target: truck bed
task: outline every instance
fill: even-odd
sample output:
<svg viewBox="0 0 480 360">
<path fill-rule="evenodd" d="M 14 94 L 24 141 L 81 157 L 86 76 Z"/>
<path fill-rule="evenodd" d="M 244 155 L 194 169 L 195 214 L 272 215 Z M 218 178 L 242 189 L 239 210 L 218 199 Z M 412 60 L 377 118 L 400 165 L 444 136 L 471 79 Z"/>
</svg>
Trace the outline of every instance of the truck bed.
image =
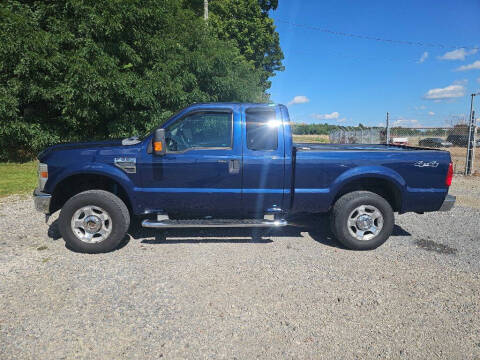
<svg viewBox="0 0 480 360">
<path fill-rule="evenodd" d="M 396 188 L 402 199 L 402 204 L 398 212 L 420 212 L 437 210 L 441 206 L 448 191 L 445 180 L 450 161 L 450 154 L 442 150 L 434 150 L 416 147 L 380 144 L 328 144 L 296 143 L 294 147 L 293 160 L 293 211 L 326 212 L 334 202 L 335 196 L 345 184 L 355 181 L 363 181 L 368 184 L 377 184 L 379 180 L 390 181 Z"/>
</svg>

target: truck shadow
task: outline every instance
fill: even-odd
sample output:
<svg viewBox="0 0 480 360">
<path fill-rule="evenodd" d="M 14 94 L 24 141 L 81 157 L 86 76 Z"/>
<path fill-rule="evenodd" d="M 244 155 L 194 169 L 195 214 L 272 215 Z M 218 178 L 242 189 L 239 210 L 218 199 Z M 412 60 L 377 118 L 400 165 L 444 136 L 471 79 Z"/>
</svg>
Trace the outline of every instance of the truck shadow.
<svg viewBox="0 0 480 360">
<path fill-rule="evenodd" d="M 307 234 L 315 241 L 327 246 L 345 249 L 334 237 L 330 230 L 330 228 L 328 216 L 322 216 L 315 215 L 291 220 L 296 225 L 279 228 L 194 228 L 158 230 L 143 228 L 138 220 L 133 222 L 129 230 L 130 236 L 134 239 L 140 240 L 144 244 L 194 244 L 217 243 L 260 244 L 267 244 L 273 242 L 272 238 L 304 238 Z M 411 234 L 398 225 L 395 225 L 392 236 L 410 236 Z"/>
<path fill-rule="evenodd" d="M 127 245 L 131 238 L 136 240 L 140 240 L 142 244 L 159 245 L 184 244 L 232 243 L 241 244 L 268 244 L 274 242 L 273 238 L 303 238 L 307 235 L 317 242 L 324 245 L 341 249 L 345 249 L 334 237 L 330 230 L 329 221 L 327 216 L 318 216 L 311 216 L 291 220 L 296 225 L 279 228 L 192 228 L 159 230 L 143 228 L 138 219 L 133 219 L 128 234 L 120 245 L 119 249 Z M 61 239 L 61 235 L 58 229 L 58 219 L 49 224 L 48 235 L 51 239 L 56 240 Z M 398 225 L 395 225 L 392 236 L 410 236 L 411 234 Z"/>
</svg>

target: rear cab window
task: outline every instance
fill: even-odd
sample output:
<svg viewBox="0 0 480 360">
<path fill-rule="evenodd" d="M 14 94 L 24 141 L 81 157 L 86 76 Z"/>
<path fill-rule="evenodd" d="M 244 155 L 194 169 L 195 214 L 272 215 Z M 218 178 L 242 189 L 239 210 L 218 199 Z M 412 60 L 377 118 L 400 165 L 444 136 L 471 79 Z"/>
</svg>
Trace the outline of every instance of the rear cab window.
<svg viewBox="0 0 480 360">
<path fill-rule="evenodd" d="M 246 138 L 247 148 L 254 151 L 272 151 L 278 149 L 278 127 L 279 123 L 276 119 L 275 109 L 254 108 L 246 111 Z"/>
</svg>

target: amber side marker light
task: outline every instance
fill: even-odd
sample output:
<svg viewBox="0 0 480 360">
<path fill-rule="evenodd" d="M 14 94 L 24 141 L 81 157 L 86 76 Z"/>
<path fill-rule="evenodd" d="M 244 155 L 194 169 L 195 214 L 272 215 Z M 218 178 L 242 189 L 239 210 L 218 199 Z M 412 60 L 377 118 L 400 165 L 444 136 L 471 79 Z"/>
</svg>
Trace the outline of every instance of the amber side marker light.
<svg viewBox="0 0 480 360">
<path fill-rule="evenodd" d="M 41 172 L 40 173 L 40 177 L 43 178 L 48 178 L 48 173 L 47 171 L 43 171 Z"/>
<path fill-rule="evenodd" d="M 163 150 L 163 146 L 162 142 L 155 142 L 153 143 L 154 147 L 154 151 L 157 151 L 161 152 Z"/>
<path fill-rule="evenodd" d="M 453 177 L 453 166 L 452 162 L 450 162 L 447 173 L 445 182 L 446 186 L 451 186 L 452 181 Z"/>
</svg>

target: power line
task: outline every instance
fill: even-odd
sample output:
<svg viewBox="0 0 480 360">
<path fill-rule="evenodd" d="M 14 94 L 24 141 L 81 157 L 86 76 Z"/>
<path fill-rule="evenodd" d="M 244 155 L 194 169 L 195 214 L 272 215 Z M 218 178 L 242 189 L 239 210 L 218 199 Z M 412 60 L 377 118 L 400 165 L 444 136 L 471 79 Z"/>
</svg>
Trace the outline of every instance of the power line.
<svg viewBox="0 0 480 360">
<path fill-rule="evenodd" d="M 479 50 L 480 47 L 466 46 L 454 46 L 446 45 L 439 43 L 424 42 L 418 41 L 400 40 L 396 40 L 377 37 L 365 35 L 342 32 L 316 26 L 295 23 L 290 21 L 281 19 L 277 19 L 276 21 L 290 25 L 294 27 L 307 29 L 311 30 L 318 31 L 332 35 L 348 37 L 374 41 L 388 43 L 426 47 L 434 47 L 446 49 L 457 49 L 461 48 L 473 50 Z"/>
<path fill-rule="evenodd" d="M 337 56 L 338 58 L 354 60 L 354 61 L 377 60 L 387 61 L 399 63 L 399 62 L 404 63 L 406 62 L 411 63 L 419 63 L 419 59 L 401 59 L 397 57 L 396 58 L 388 57 L 382 55 L 374 56 L 366 56 L 352 55 L 351 53 L 347 53 L 339 51 L 326 51 L 321 49 L 322 56 L 329 55 Z M 318 56 L 318 53 L 312 50 L 305 50 L 302 49 L 298 50 L 291 51 L 295 54 L 311 55 Z M 287 57 L 289 55 L 284 55 Z"/>
</svg>

